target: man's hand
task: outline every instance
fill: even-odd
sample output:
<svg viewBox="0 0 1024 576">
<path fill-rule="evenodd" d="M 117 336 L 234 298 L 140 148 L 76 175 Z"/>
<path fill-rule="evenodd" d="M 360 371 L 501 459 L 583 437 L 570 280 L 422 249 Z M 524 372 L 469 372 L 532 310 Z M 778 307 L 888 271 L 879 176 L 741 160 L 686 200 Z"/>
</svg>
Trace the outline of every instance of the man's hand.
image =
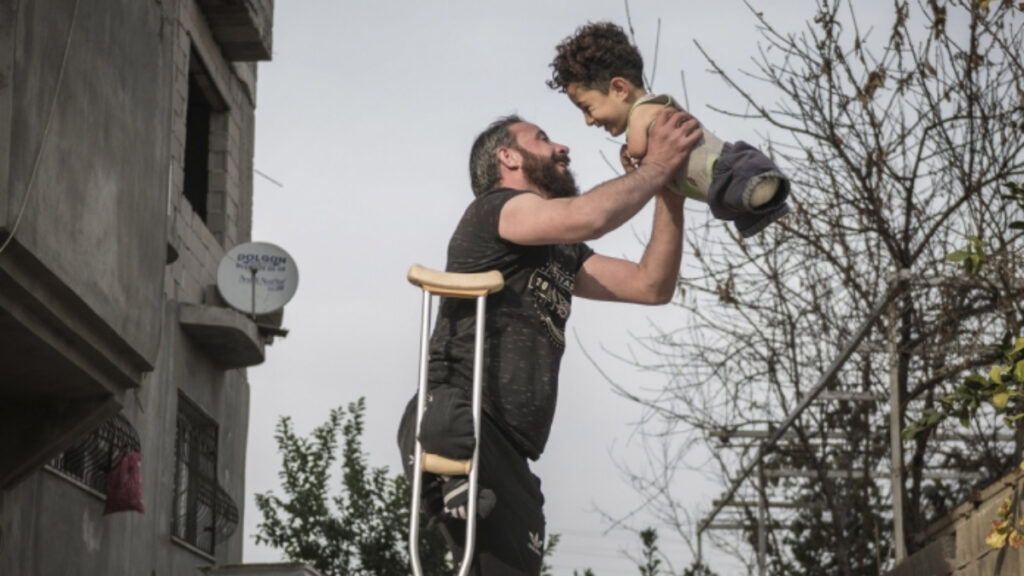
<svg viewBox="0 0 1024 576">
<path fill-rule="evenodd" d="M 670 108 L 664 108 L 657 116 L 649 134 L 647 153 L 641 161 L 641 166 L 650 166 L 665 172 L 665 178 L 669 177 L 685 164 L 691 150 L 702 136 L 702 132 L 697 121 L 686 112 Z"/>
</svg>

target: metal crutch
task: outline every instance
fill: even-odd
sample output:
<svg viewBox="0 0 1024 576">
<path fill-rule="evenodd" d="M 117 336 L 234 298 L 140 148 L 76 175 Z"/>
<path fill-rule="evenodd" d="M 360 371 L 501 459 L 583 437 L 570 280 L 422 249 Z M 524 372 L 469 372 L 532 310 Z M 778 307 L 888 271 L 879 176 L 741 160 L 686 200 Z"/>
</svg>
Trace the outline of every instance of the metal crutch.
<svg viewBox="0 0 1024 576">
<path fill-rule="evenodd" d="M 477 517 L 478 473 L 477 463 L 479 457 L 486 298 L 489 294 L 502 290 L 505 281 L 499 271 L 466 274 L 441 272 L 413 264 L 407 275 L 409 282 L 422 288 L 423 296 L 419 377 L 412 496 L 409 537 L 410 555 L 414 576 L 423 576 L 418 547 L 419 533 L 419 515 L 423 471 L 441 475 L 469 475 L 469 494 L 465 546 L 459 576 L 468 576 L 475 543 Z M 423 452 L 418 439 L 427 391 L 427 379 L 432 295 L 454 298 L 476 299 L 476 313 L 472 402 L 475 444 L 472 459 L 459 461 Z"/>
</svg>

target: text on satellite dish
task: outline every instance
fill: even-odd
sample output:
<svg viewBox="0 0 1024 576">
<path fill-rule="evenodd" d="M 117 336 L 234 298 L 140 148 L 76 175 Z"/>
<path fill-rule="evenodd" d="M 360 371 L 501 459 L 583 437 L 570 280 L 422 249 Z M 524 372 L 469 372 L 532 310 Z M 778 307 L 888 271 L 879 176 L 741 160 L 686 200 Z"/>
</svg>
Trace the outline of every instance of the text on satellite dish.
<svg viewBox="0 0 1024 576">
<path fill-rule="evenodd" d="M 240 253 L 236 256 L 235 265 L 237 269 L 250 270 L 255 267 L 258 271 L 281 272 L 286 271 L 288 263 L 288 257 L 279 255 L 248 253 Z"/>
</svg>

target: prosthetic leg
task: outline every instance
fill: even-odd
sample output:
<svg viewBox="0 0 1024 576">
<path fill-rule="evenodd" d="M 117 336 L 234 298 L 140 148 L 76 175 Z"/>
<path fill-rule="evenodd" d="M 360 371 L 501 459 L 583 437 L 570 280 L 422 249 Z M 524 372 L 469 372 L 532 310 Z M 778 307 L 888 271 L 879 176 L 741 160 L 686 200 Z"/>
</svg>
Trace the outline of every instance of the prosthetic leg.
<svg viewBox="0 0 1024 576">
<path fill-rule="evenodd" d="M 408 272 L 408 280 L 423 290 L 423 309 L 421 331 L 419 379 L 416 420 L 416 434 L 409 539 L 410 555 L 414 576 L 423 576 L 419 553 L 419 517 L 422 488 L 422 473 L 427 472 L 440 475 L 469 475 L 468 507 L 465 548 L 458 576 L 468 576 L 475 543 L 479 484 L 477 465 L 479 454 L 486 300 L 487 295 L 501 290 L 504 285 L 503 275 L 497 271 L 469 274 L 447 273 L 413 265 Z M 423 452 L 419 440 L 419 433 L 426 401 L 432 295 L 453 298 L 476 299 L 476 317 L 472 401 L 475 445 L 472 460 L 458 461 Z"/>
</svg>

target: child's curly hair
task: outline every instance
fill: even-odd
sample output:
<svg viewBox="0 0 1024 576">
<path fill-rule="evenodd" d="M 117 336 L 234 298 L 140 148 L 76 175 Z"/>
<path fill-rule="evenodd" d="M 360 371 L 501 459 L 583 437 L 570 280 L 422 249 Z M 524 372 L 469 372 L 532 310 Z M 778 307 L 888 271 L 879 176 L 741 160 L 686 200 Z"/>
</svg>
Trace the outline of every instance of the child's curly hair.
<svg viewBox="0 0 1024 576">
<path fill-rule="evenodd" d="M 643 88 L 643 61 L 638 49 L 632 45 L 621 27 L 610 22 L 587 23 L 578 28 L 574 34 L 564 39 L 556 48 L 557 55 L 551 63 L 552 78 L 545 83 L 552 89 L 565 92 L 570 83 L 578 83 L 588 89 L 596 89 L 607 94 L 609 80 L 615 77 L 622 77 L 638 87 Z"/>
</svg>

